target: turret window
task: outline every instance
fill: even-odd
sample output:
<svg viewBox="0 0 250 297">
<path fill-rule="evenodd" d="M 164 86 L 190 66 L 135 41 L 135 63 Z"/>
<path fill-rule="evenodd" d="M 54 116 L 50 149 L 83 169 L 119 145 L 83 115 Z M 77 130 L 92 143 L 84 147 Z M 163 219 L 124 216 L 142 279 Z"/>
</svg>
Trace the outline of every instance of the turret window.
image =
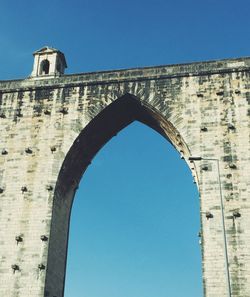
<svg viewBox="0 0 250 297">
<path fill-rule="evenodd" d="M 40 75 L 44 75 L 49 74 L 50 63 L 48 63 L 50 62 L 46 59 L 42 61 L 40 65 Z"/>
</svg>

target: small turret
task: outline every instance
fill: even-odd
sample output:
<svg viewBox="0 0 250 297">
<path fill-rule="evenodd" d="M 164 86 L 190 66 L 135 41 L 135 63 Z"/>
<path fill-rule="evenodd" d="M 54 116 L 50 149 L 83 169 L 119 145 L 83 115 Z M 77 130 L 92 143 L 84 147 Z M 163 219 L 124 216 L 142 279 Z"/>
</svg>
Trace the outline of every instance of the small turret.
<svg viewBox="0 0 250 297">
<path fill-rule="evenodd" d="M 46 46 L 35 52 L 33 53 L 34 59 L 33 70 L 31 74 L 31 78 L 41 78 L 51 76 L 53 77 L 63 75 L 64 71 L 67 66 L 66 60 L 64 54 L 58 50 L 47 46 Z"/>
</svg>

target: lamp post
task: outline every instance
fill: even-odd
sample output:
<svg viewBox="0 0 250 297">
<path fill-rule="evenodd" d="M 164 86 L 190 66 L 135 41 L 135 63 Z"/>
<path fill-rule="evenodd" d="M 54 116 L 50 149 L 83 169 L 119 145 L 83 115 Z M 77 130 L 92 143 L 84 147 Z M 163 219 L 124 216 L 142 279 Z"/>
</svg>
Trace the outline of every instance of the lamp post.
<svg viewBox="0 0 250 297">
<path fill-rule="evenodd" d="M 217 170 L 219 187 L 220 199 L 221 216 L 223 236 L 224 249 L 225 263 L 226 273 L 226 277 L 228 293 L 228 297 L 231 297 L 231 288 L 230 277 L 228 259 L 227 240 L 225 226 L 224 207 L 223 201 L 222 190 L 220 175 L 220 172 L 219 159 L 213 158 L 205 158 L 198 156 L 191 156 L 190 158 L 189 156 L 189 161 L 199 161 L 203 160 L 208 161 L 215 161 L 217 165 Z"/>
</svg>

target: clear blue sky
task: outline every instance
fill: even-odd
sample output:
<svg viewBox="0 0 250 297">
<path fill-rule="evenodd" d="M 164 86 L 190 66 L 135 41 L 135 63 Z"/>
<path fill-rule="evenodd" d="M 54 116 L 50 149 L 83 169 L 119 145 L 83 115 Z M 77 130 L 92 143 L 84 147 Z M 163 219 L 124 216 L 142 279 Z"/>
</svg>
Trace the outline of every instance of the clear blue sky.
<svg viewBox="0 0 250 297">
<path fill-rule="evenodd" d="M 199 198 L 189 170 L 169 143 L 157 133 L 138 123 L 134 123 L 120 133 L 100 151 L 82 179 L 73 207 L 71 227 L 65 297 L 202 297 L 200 249 L 197 236 L 199 229 Z M 56 47 L 65 53 L 69 68 L 66 73 L 71 73 L 187 62 L 246 56 L 250 56 L 250 0 L 191 0 L 119 1 L 73 0 L 69 1 L 55 0 L 33 1 L 29 0 L 23 1 L 0 0 L 0 79 L 26 78 L 31 72 L 33 60 L 31 53 L 45 45 Z"/>
</svg>

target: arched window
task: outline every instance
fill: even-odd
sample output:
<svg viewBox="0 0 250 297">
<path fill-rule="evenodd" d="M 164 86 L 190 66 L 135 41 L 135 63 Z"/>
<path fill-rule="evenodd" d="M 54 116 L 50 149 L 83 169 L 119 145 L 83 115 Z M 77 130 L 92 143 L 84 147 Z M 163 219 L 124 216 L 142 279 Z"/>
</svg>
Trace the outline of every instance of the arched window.
<svg viewBox="0 0 250 297">
<path fill-rule="evenodd" d="M 49 74 L 49 70 L 50 64 L 48 60 L 46 59 L 42 61 L 40 65 L 40 75 L 44 75 Z"/>
</svg>

